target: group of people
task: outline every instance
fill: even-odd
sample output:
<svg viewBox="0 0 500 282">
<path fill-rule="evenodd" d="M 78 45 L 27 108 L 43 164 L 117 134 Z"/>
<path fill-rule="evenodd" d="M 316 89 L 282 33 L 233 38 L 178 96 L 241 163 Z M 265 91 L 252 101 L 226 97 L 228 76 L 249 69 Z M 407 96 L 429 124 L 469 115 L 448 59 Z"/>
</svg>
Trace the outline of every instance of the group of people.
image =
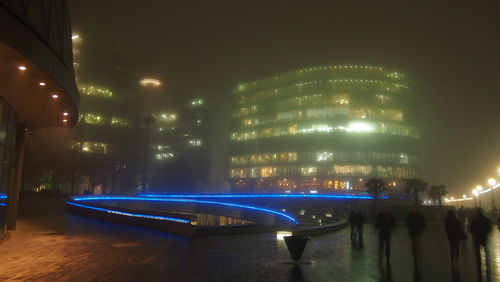
<svg viewBox="0 0 500 282">
<path fill-rule="evenodd" d="M 473 208 L 467 220 L 458 215 L 453 209 L 448 211 L 444 223 L 444 227 L 449 241 L 451 262 L 454 269 L 458 266 L 460 242 L 467 240 L 466 227 L 472 236 L 477 266 L 479 270 L 481 266 L 481 249 L 484 249 L 487 257 L 487 238 L 492 229 L 491 223 L 480 208 Z M 375 228 L 378 232 L 379 246 L 379 258 L 381 261 L 385 253 L 385 258 L 388 264 L 390 263 L 391 252 L 390 241 L 393 230 L 396 228 L 396 219 L 394 215 L 386 205 L 376 216 L 375 221 Z M 405 224 L 411 240 L 411 247 L 415 265 L 419 265 L 420 239 L 426 226 L 426 220 L 422 213 L 419 212 L 417 206 L 413 206 L 411 210 L 406 217 Z M 361 212 L 352 211 L 348 218 L 351 228 L 351 239 L 355 239 L 357 234 L 362 238 L 363 225 L 365 218 Z"/>
</svg>

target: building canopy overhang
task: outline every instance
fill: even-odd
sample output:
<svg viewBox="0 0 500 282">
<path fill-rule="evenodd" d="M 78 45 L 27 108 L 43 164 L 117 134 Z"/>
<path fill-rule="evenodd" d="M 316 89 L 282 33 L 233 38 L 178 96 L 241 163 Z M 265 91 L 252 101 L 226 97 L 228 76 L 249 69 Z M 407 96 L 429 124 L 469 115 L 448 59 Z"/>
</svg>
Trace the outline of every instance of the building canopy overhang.
<svg viewBox="0 0 500 282">
<path fill-rule="evenodd" d="M 76 104 L 67 92 L 49 75 L 9 46 L 0 40 L 0 96 L 15 109 L 17 115 L 18 121 L 25 124 L 30 129 L 35 129 L 54 126 L 59 127 L 71 127 L 76 123 L 78 116 L 78 112 Z"/>
<path fill-rule="evenodd" d="M 80 95 L 76 85 L 70 54 L 69 59 L 64 60 L 47 41 L 34 30 L 32 26 L 23 21 L 20 17 L 0 4 L 0 96 L 13 107 L 16 113 L 18 122 L 23 123 L 30 129 L 36 129 L 48 127 L 72 127 L 78 120 L 78 106 Z M 71 39 L 69 33 L 66 41 Z M 71 44 L 68 51 L 71 52 Z"/>
</svg>

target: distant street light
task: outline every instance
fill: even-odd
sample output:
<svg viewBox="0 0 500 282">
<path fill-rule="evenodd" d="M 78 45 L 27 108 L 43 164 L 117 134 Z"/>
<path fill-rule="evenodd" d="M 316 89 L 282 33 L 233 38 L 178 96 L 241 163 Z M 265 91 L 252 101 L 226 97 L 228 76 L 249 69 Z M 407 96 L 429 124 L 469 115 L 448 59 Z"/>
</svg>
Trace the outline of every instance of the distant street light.
<svg viewBox="0 0 500 282">
<path fill-rule="evenodd" d="M 497 183 L 495 179 L 493 178 L 489 178 L 488 180 L 488 184 L 491 186 L 493 186 Z"/>
<path fill-rule="evenodd" d="M 145 124 L 145 135 L 143 153 L 142 177 L 141 182 L 141 189 L 143 193 L 149 192 L 148 191 L 148 177 L 149 159 L 150 129 L 150 127 L 151 123 L 155 122 L 155 118 L 149 115 L 145 115 L 142 120 Z"/>
</svg>

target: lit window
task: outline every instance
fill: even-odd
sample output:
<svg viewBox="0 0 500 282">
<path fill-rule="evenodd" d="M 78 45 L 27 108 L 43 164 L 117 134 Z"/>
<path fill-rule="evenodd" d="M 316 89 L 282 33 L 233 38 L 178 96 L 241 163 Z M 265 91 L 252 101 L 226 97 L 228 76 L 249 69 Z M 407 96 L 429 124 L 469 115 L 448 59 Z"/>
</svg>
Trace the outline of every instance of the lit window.
<svg viewBox="0 0 500 282">
<path fill-rule="evenodd" d="M 333 130 L 333 129 L 330 125 L 322 124 L 313 124 L 311 127 L 303 128 L 300 129 L 300 132 L 303 133 L 311 133 L 328 132 L 332 132 Z"/>
<path fill-rule="evenodd" d="M 202 144 L 202 140 L 200 139 L 191 139 L 193 140 L 189 140 L 188 143 L 191 147 L 200 147 Z"/>
<path fill-rule="evenodd" d="M 276 168 L 274 167 L 261 167 L 260 172 L 260 177 L 271 177 L 276 176 Z"/>
<path fill-rule="evenodd" d="M 304 176 L 316 176 L 317 172 L 317 167 L 302 167 L 300 168 L 301 172 L 301 175 Z"/>
<path fill-rule="evenodd" d="M 374 131 L 374 127 L 371 125 L 367 123 L 361 122 L 351 122 L 349 125 L 349 127 L 347 129 L 348 132 L 372 132 Z"/>
<path fill-rule="evenodd" d="M 409 162 L 409 156 L 406 154 L 400 154 L 400 163 L 403 164 L 408 164 Z"/>
<path fill-rule="evenodd" d="M 177 114 L 173 113 L 163 112 L 165 113 L 154 114 L 156 121 L 161 122 L 173 122 L 173 121 L 177 120 Z"/>
<path fill-rule="evenodd" d="M 87 84 L 79 84 L 80 88 L 79 89 L 82 94 L 90 96 L 97 96 L 107 98 L 111 98 L 113 94 L 108 88 L 105 88 L 93 85 Z"/>
<path fill-rule="evenodd" d="M 190 105 L 193 107 L 197 107 L 203 105 L 204 101 L 202 100 L 204 99 L 198 98 L 191 100 Z"/>
<path fill-rule="evenodd" d="M 392 99 L 391 98 L 390 96 L 383 94 L 375 94 L 376 99 L 380 104 L 384 105 L 390 103 Z"/>
<path fill-rule="evenodd" d="M 230 172 L 230 178 L 246 178 L 248 170 L 246 169 L 231 169 Z"/>
<path fill-rule="evenodd" d="M 385 111 L 384 112 L 384 116 L 386 119 L 398 121 L 403 121 L 403 115 L 402 111 L 398 110 L 387 110 Z"/>
<path fill-rule="evenodd" d="M 333 95 L 333 102 L 334 104 L 343 105 L 349 104 L 350 100 L 350 98 L 348 94 L 335 94 L 337 95 Z"/>
<path fill-rule="evenodd" d="M 333 159 L 333 153 L 331 152 L 318 152 L 316 158 L 316 159 L 318 162 L 323 161 L 332 161 Z"/>
<path fill-rule="evenodd" d="M 111 125 L 117 127 L 127 127 L 129 126 L 129 122 L 128 119 L 117 117 L 112 117 L 111 120 Z"/>
<path fill-rule="evenodd" d="M 277 119 L 278 121 L 285 120 L 296 120 L 297 118 L 297 112 L 295 111 L 290 111 L 286 112 L 282 112 L 277 114 Z"/>
<path fill-rule="evenodd" d="M 103 124 L 105 123 L 105 119 L 100 115 L 92 113 L 82 113 L 84 114 L 80 115 L 80 121 L 83 121 L 84 123 L 91 124 Z"/>
<path fill-rule="evenodd" d="M 308 109 L 307 112 L 307 118 L 318 118 L 329 117 L 333 116 L 333 109 L 330 107 L 325 107 L 327 108 L 322 108 Z"/>
<path fill-rule="evenodd" d="M 172 159 L 174 156 L 175 155 L 171 152 L 167 152 L 163 153 L 156 153 L 155 156 L 155 160 L 159 161 L 163 161 Z"/>
<path fill-rule="evenodd" d="M 86 142 L 74 142 L 71 147 L 74 151 L 86 153 L 104 154 L 108 154 L 108 150 L 109 144 L 104 143 Z"/>
</svg>

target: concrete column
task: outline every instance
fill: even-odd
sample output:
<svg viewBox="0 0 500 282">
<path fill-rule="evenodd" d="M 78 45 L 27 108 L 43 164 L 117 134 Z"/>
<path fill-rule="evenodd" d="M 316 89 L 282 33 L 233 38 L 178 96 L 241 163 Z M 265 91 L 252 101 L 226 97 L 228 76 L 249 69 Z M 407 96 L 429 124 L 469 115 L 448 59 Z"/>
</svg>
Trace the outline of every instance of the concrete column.
<svg viewBox="0 0 500 282">
<path fill-rule="evenodd" d="M 18 124 L 16 128 L 15 144 L 14 147 L 15 148 L 14 157 L 15 165 L 9 189 L 9 195 L 7 213 L 7 230 L 15 230 L 18 211 L 19 199 L 21 189 L 22 185 L 22 174 L 23 166 L 24 148 L 26 136 L 26 126 L 23 124 Z"/>
</svg>

